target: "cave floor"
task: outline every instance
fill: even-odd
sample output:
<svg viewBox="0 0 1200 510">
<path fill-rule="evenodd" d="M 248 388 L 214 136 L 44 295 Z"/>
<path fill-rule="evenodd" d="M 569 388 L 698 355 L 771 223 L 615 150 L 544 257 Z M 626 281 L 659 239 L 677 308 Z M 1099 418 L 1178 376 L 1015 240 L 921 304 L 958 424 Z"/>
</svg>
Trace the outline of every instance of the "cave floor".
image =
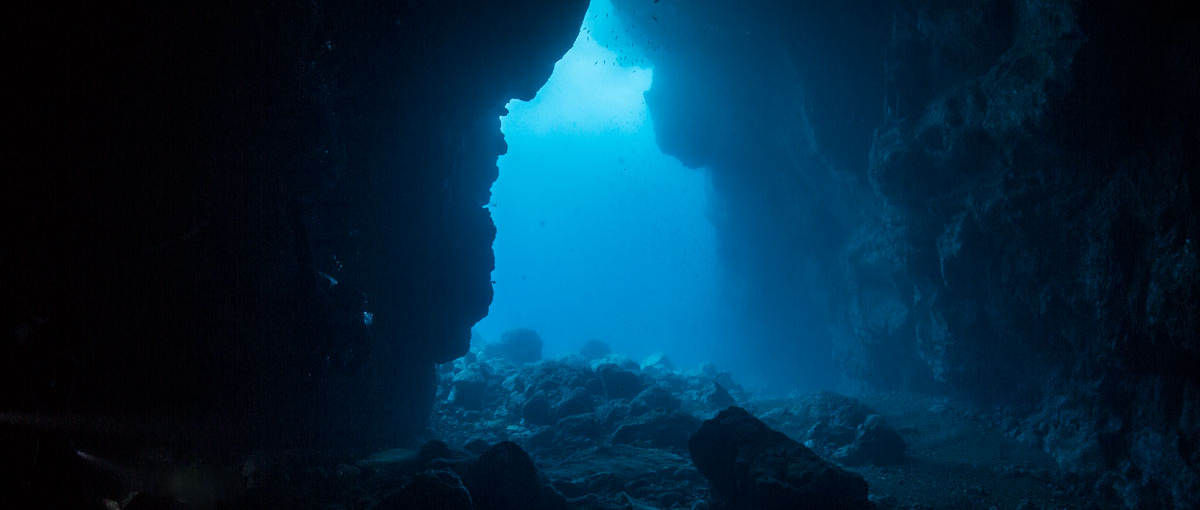
<svg viewBox="0 0 1200 510">
<path fill-rule="evenodd" d="M 886 419 L 908 443 L 905 462 L 888 466 L 842 466 L 863 476 L 869 484 L 871 497 L 881 510 L 985 510 L 996 509 L 1045 510 L 1107 508 L 1100 503 L 1088 501 L 1089 495 L 1064 480 L 1050 456 L 1005 434 L 991 418 L 972 411 L 969 406 L 942 398 L 906 393 L 865 395 L 858 398 Z M 676 470 L 693 470 L 687 453 L 627 446 L 588 447 L 569 455 L 535 450 L 532 455 L 545 476 L 560 487 L 573 481 L 609 476 L 626 484 L 607 496 L 583 497 L 580 503 L 589 502 L 602 509 L 603 501 L 619 503 L 625 498 L 619 494 L 637 486 L 654 486 L 653 477 L 671 478 Z M 747 402 L 745 408 L 764 415 L 793 399 Z M 626 508 L 671 508 L 630 496 Z M 802 442 L 806 432 L 776 422 L 779 430 Z M 707 493 L 706 483 L 701 477 L 694 487 L 702 495 Z M 671 483 L 661 488 L 670 496 Z"/>
<path fill-rule="evenodd" d="M 643 370 L 627 382 L 641 381 L 633 396 L 614 398 L 594 388 L 598 371 L 586 365 L 548 362 L 473 366 L 461 362 L 439 369 L 439 391 L 426 435 L 403 448 L 378 452 L 297 454 L 249 460 L 239 468 L 250 484 L 229 508 L 297 508 L 356 510 L 408 508 L 387 497 L 433 471 L 449 469 L 461 472 L 503 441 L 512 441 L 528 454 L 541 479 L 566 498 L 567 508 L 586 510 L 711 509 L 709 482 L 693 465 L 686 441 L 701 423 L 734 401 L 770 427 L 807 446 L 826 460 L 845 461 L 846 431 L 878 417 L 908 445 L 899 461 L 839 462 L 844 468 L 859 474 L 868 482 L 870 497 L 879 510 L 1105 510 L 1115 506 L 1101 500 L 1084 479 L 1062 474 L 1049 455 L 1013 437 L 1013 421 L 950 399 L 905 393 L 869 394 L 852 398 L 831 393 L 797 393 L 784 398 L 757 398 L 728 379 L 728 374 Z M 463 406 L 469 388 L 476 392 L 472 406 Z"/>
<path fill-rule="evenodd" d="M 991 417 L 973 412 L 968 406 L 944 399 L 912 394 L 891 393 L 858 397 L 866 404 L 878 412 L 893 425 L 908 444 L 905 462 L 892 466 L 850 468 L 867 479 L 873 497 L 881 508 L 976 509 L 1069 509 L 1090 507 L 1085 495 L 1071 494 L 1071 486 L 1056 473 L 1057 466 L 1048 455 L 1005 434 Z"/>
<path fill-rule="evenodd" d="M 786 398 L 760 399 L 739 387 L 731 391 L 740 406 L 798 442 L 804 443 L 826 459 L 836 458 L 835 445 L 813 443 L 813 420 L 852 420 L 846 406 L 864 406 L 865 412 L 878 415 L 908 443 L 902 461 L 842 466 L 863 476 L 869 484 L 871 498 L 880 509 L 1044 510 L 1109 508 L 1079 478 L 1063 474 L 1049 455 L 1013 437 L 1014 424 L 1000 420 L 997 413 L 982 411 L 951 399 L 907 393 L 863 394 L 854 399 L 828 393 L 794 394 Z M 551 402 L 564 390 L 544 381 L 557 380 L 570 387 L 569 377 L 548 375 L 544 368 L 539 372 L 519 369 L 494 376 L 505 381 L 487 385 L 490 403 L 480 411 L 457 408 L 452 401 L 450 371 L 443 376 L 444 388 L 434 414 L 430 437 L 466 451 L 501 440 L 512 440 L 528 451 L 544 477 L 568 498 L 574 508 L 622 508 L 707 508 L 708 482 L 692 465 L 686 446 L 687 431 L 681 438 L 659 430 L 643 431 L 640 436 L 620 438 L 622 426 L 649 421 L 636 415 L 639 399 L 601 401 L 585 421 L 578 415 L 534 426 L 522 419 L 522 404 L 533 395 L 546 395 Z M 665 387 L 680 399 L 680 410 L 702 420 L 712 417 L 720 408 L 703 389 L 706 376 L 698 373 L 641 373 L 648 386 Z M 524 373 L 528 387 L 516 387 Z"/>
</svg>

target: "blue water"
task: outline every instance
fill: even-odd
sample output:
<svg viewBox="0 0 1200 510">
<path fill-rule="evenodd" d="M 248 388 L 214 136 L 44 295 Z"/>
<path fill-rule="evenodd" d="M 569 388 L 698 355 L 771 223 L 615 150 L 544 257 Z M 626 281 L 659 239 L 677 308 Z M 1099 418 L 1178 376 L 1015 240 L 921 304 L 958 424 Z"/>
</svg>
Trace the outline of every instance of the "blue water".
<svg viewBox="0 0 1200 510">
<path fill-rule="evenodd" d="M 710 182 L 705 169 L 689 169 L 659 150 L 643 94 L 652 84 L 654 70 L 631 56 L 611 51 L 589 35 L 616 18 L 603 16 L 612 8 L 607 0 L 595 0 L 574 46 L 556 66 L 553 75 L 531 102 L 512 101 L 500 123 L 510 150 L 498 159 L 499 177 L 492 189 L 490 208 L 496 226 L 494 286 L 495 298 L 488 315 L 474 330 L 485 341 L 496 341 L 505 330 L 521 327 L 534 328 L 543 338 L 546 358 L 575 351 L 588 339 L 601 339 L 635 360 L 658 351 L 666 352 L 681 370 L 712 359 L 725 322 L 714 230 L 708 219 Z"/>
</svg>

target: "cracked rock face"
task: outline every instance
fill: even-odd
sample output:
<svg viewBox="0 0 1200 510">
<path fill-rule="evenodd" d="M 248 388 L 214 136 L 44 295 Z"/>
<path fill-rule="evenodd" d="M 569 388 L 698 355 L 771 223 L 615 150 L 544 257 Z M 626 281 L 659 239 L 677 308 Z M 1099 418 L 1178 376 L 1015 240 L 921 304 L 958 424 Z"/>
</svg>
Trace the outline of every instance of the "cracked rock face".
<svg viewBox="0 0 1200 510">
<path fill-rule="evenodd" d="M 1190 508 L 1200 502 L 1193 439 L 1200 431 L 1187 414 L 1195 406 L 1200 344 L 1200 264 L 1196 255 L 1200 213 L 1194 189 L 1200 163 L 1196 89 L 1200 88 L 1198 24 L 1164 8 L 1102 2 L 973 0 L 966 2 L 902 1 L 884 9 L 872 2 L 808 2 L 794 6 L 742 6 L 735 10 L 707 1 L 676 8 L 679 18 L 712 26 L 723 37 L 692 43 L 648 24 L 649 36 L 682 48 L 657 57 L 654 87 L 646 94 L 663 149 L 690 165 L 710 168 L 723 213 L 717 216 L 727 265 L 749 283 L 740 300 L 762 328 L 761 343 L 780 349 L 776 360 L 761 360 L 762 369 L 827 377 L 831 367 L 876 386 L 965 395 L 983 404 L 1010 407 L 1024 437 L 1055 455 L 1067 469 L 1092 474 L 1117 469 L 1118 491 L 1130 506 Z M 822 324 L 832 335 L 796 335 L 797 324 Z M 728 133 L 755 133 L 752 143 L 740 143 Z M 703 50 L 712 58 L 697 63 L 686 56 Z M 760 76 L 753 86 L 726 77 Z"/>
</svg>

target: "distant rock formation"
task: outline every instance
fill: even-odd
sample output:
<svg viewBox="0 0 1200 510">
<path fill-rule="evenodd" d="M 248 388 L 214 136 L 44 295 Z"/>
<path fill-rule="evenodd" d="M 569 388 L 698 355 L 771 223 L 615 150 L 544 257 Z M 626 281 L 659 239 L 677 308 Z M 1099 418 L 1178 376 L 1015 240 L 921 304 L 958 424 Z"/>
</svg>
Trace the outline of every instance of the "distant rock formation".
<svg viewBox="0 0 1200 510">
<path fill-rule="evenodd" d="M 517 364 L 531 363 L 540 360 L 542 356 L 543 343 L 537 332 L 530 329 L 514 329 L 504 333 L 499 341 L 485 345 L 482 350 L 482 355 L 486 357 L 504 359 Z"/>
</svg>

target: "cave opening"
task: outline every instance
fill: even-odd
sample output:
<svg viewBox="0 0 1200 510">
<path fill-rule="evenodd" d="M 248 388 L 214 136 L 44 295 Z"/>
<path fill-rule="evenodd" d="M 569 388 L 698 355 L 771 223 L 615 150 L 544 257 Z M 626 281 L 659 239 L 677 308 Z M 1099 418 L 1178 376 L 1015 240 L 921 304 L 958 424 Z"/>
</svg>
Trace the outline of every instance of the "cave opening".
<svg viewBox="0 0 1200 510">
<path fill-rule="evenodd" d="M 21 508 L 151 509 L 280 508 L 533 510 L 875 508 L 1163 510 L 1200 508 L 1200 202 L 1200 23 L 1166 3 L 984 0 L 812 0 L 501 0 L 487 1 L 240 2 L 26 5 L 9 30 L 11 96 L 6 244 L 0 251 L 0 443 L 3 498 Z M 504 348 L 516 327 L 538 331 L 537 351 Z"/>
<path fill-rule="evenodd" d="M 589 339 L 605 342 L 613 352 L 639 361 L 660 351 L 684 369 L 710 360 L 723 322 L 715 228 L 708 219 L 710 186 L 707 170 L 688 168 L 659 149 L 644 95 L 653 82 L 654 67 L 629 43 L 622 43 L 618 34 L 625 33 L 608 0 L 593 0 L 573 46 L 555 66 L 553 74 L 531 101 L 511 100 L 500 122 L 509 150 L 498 158 L 499 175 L 488 206 L 497 228 L 493 282 L 495 296 L 487 317 L 473 328 L 473 345 L 497 341 L 508 331 L 524 327 L 536 331 L 543 341 L 543 356 L 549 358 L 577 352 Z"/>
</svg>

